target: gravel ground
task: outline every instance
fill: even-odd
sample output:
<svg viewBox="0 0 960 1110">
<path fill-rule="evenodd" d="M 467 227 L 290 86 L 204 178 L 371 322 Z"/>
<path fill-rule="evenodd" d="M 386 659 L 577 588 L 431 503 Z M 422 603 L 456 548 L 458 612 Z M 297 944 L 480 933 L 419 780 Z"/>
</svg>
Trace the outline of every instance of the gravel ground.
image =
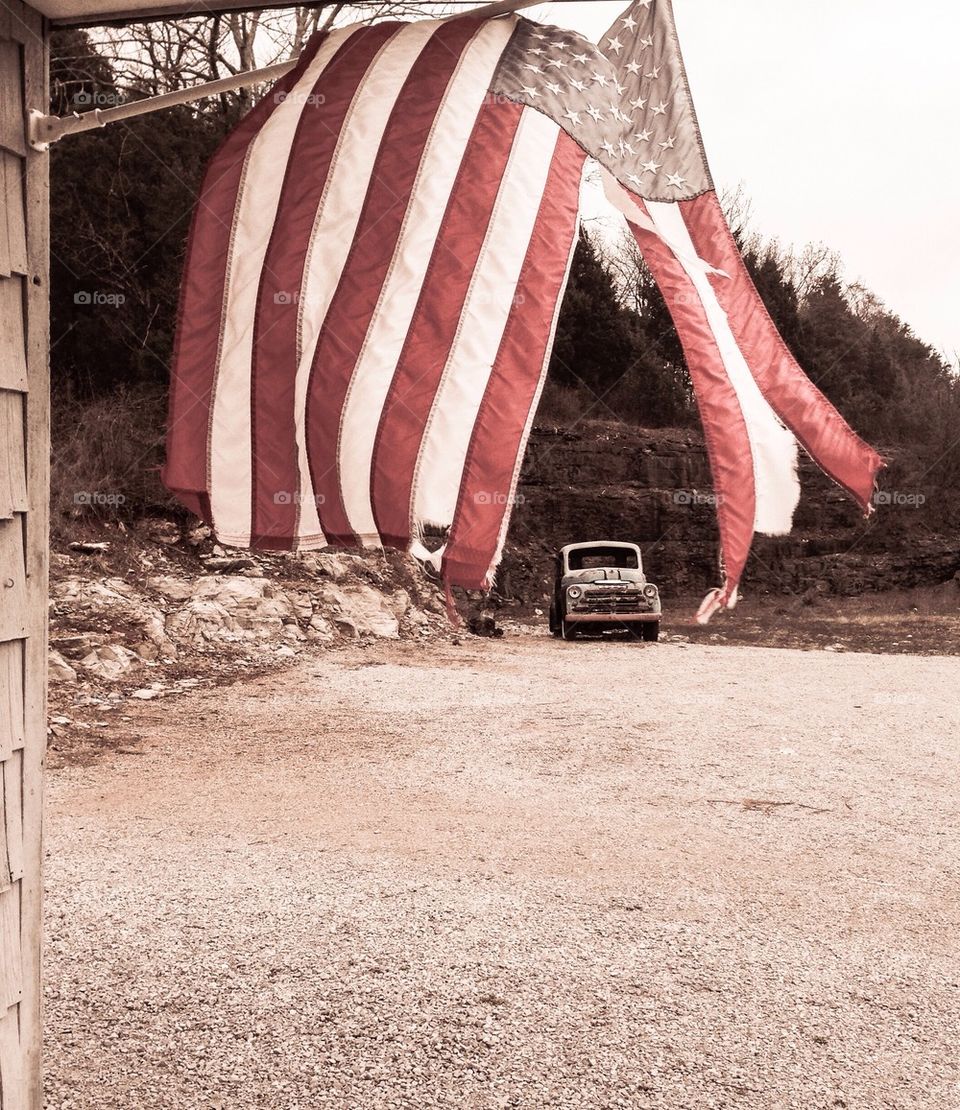
<svg viewBox="0 0 960 1110">
<path fill-rule="evenodd" d="M 560 643 L 534 635 L 429 647 L 395 643 L 331 652 L 282 673 L 137 707 L 131 728 L 143 738 L 91 765 L 60 768 L 50 776 L 47 847 L 47 1108 L 577 1107 L 950 1108 L 960 1107 L 958 907 L 958 660 L 671 644 Z"/>
</svg>

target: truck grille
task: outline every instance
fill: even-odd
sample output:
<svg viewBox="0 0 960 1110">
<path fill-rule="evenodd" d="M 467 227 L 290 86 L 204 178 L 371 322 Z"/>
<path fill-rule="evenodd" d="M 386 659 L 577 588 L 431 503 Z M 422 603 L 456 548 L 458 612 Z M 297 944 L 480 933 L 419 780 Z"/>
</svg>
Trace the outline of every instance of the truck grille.
<svg viewBox="0 0 960 1110">
<path fill-rule="evenodd" d="M 575 601 L 572 607 L 574 612 L 583 613 L 610 614 L 648 612 L 651 607 L 649 602 L 643 595 L 641 591 L 624 589 L 620 587 L 604 587 L 597 589 L 586 589 L 583 595 Z"/>
</svg>

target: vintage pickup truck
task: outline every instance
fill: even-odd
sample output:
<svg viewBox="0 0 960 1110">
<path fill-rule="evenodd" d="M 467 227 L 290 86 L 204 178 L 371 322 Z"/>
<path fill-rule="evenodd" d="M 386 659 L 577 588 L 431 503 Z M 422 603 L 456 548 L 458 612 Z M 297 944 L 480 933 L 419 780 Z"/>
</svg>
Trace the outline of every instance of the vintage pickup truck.
<svg viewBox="0 0 960 1110">
<path fill-rule="evenodd" d="M 592 541 L 567 545 L 560 550 L 557 557 L 554 594 L 549 613 L 550 631 L 556 636 L 570 640 L 579 632 L 598 632 L 614 629 L 629 631 L 647 641 L 656 641 L 659 634 L 661 603 L 657 586 L 647 581 L 643 572 L 641 550 L 636 544 L 612 541 Z"/>
</svg>

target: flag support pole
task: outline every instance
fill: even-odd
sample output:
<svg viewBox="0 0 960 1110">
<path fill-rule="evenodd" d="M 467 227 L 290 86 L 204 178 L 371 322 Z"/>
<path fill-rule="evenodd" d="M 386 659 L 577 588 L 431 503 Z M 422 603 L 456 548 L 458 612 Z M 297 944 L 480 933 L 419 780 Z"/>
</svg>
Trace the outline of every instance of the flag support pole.
<svg viewBox="0 0 960 1110">
<path fill-rule="evenodd" d="M 296 66 L 296 59 L 256 69 L 244 71 L 190 88 L 170 92 L 104 109 L 97 108 L 83 113 L 73 113 L 67 116 L 46 115 L 34 109 L 27 113 L 26 128 L 28 144 L 35 150 L 46 151 L 50 145 L 69 135 L 97 129 L 114 122 L 143 115 L 177 105 L 186 104 L 207 97 L 280 78 Z M 542 0 L 496 0 L 469 11 L 443 17 L 448 20 L 465 16 L 492 18 L 533 6 Z"/>
</svg>

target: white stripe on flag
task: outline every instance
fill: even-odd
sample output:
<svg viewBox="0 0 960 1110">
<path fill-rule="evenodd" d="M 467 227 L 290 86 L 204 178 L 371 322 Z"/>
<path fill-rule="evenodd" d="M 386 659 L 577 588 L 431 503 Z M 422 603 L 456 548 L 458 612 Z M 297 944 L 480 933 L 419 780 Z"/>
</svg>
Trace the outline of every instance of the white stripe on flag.
<svg viewBox="0 0 960 1110">
<path fill-rule="evenodd" d="M 248 152 L 235 214 L 231 253 L 226 278 L 225 306 L 211 417 L 210 442 L 210 492 L 213 523 L 221 542 L 248 545 L 251 529 L 252 476 L 250 395 L 253 330 L 261 273 L 285 174 L 277 170 L 285 165 L 307 95 L 325 67 L 355 28 L 345 28 L 326 39 L 302 77 L 257 134 Z"/>
<path fill-rule="evenodd" d="M 300 549 L 325 545 L 308 460 L 306 440 L 306 404 L 311 368 L 321 329 L 351 249 L 370 177 L 394 103 L 415 61 L 438 26 L 438 21 L 421 21 L 407 25 L 386 44 L 358 90 L 344 123 L 311 236 L 300 294 L 298 328 L 300 346 L 295 391 L 295 425 L 299 459 L 300 493 L 298 532 Z"/>
<path fill-rule="evenodd" d="M 412 319 L 441 224 L 474 125 L 500 57 L 512 34 L 513 24 L 509 19 L 486 22 L 465 50 L 458 69 L 448 87 L 425 149 L 392 262 L 351 381 L 342 416 L 338 457 L 343 504 L 354 533 L 367 545 L 380 545 L 370 498 L 371 463 L 379 419 Z"/>
<path fill-rule="evenodd" d="M 520 122 L 454 340 L 430 414 L 417 461 L 413 497 L 415 527 L 425 524 L 449 525 L 453 519 L 470 438 L 513 303 L 515 291 L 549 173 L 559 131 L 558 126 L 537 110 L 524 108 Z"/>
<path fill-rule="evenodd" d="M 646 207 L 660 234 L 684 269 L 700 300 L 708 323 L 718 347 L 725 370 L 735 390 L 746 425 L 752 454 L 756 494 L 754 531 L 769 535 L 781 535 L 789 532 L 800 494 L 800 487 L 797 471 L 797 444 L 791 432 L 784 427 L 762 394 L 736 341 L 725 313 L 706 274 L 693 260 L 697 259 L 697 253 L 677 203 L 645 201 Z"/>
<path fill-rule="evenodd" d="M 497 547 L 487 575 L 492 576 L 501 561 L 508 532 L 527 446 L 547 378 L 557 328 L 564 297 L 579 239 L 580 229 L 580 215 L 578 211 L 576 223 L 574 228 L 561 291 L 557 299 L 550 331 L 536 391 L 533 398 L 519 444 L 507 503 L 508 511 L 504 513 L 498 538 Z"/>
</svg>

